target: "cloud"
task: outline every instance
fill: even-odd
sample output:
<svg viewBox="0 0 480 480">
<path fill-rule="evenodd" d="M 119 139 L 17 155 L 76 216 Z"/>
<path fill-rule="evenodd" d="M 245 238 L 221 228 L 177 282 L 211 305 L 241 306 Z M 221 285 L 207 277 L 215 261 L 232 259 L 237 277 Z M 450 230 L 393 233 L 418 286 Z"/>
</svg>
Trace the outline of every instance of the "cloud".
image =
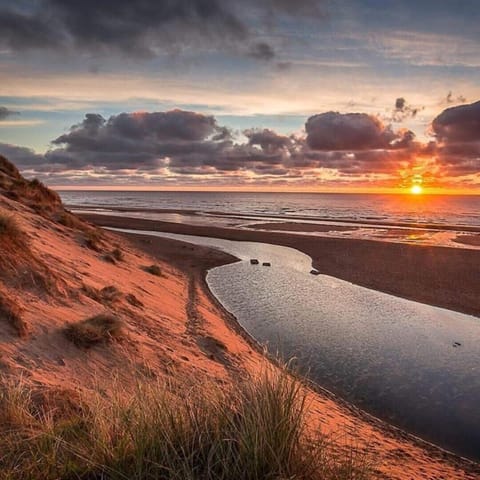
<svg viewBox="0 0 480 480">
<path fill-rule="evenodd" d="M 98 114 L 87 114 L 82 122 L 71 127 L 69 132 L 53 140 L 52 144 L 58 148 L 49 151 L 46 155 L 48 161 L 55 164 L 61 163 L 70 168 L 102 167 L 112 171 L 126 169 L 135 169 L 156 170 L 165 166 L 169 157 L 190 157 L 202 155 L 212 155 L 230 143 L 230 132 L 224 127 L 218 126 L 215 117 L 198 113 L 179 110 L 173 110 L 166 112 L 151 112 L 123 113 L 106 119 Z"/>
<path fill-rule="evenodd" d="M 6 107 L 0 106 L 0 121 L 2 121 L 12 116 L 19 115 L 19 112 L 13 111 L 9 109 Z"/>
<path fill-rule="evenodd" d="M 445 172 L 452 176 L 456 176 L 480 173 L 480 101 L 471 104 L 452 107 L 445 110 L 433 120 L 431 128 L 438 145 L 438 160 Z"/>
<path fill-rule="evenodd" d="M 277 134 L 277 133 L 269 129 L 248 129 L 243 131 L 243 133 L 248 139 L 248 144 L 252 146 L 259 145 L 263 151 L 273 153 L 291 146 L 293 141 L 292 137 Z"/>
<path fill-rule="evenodd" d="M 449 91 L 443 103 L 449 104 L 456 103 L 466 103 L 467 99 L 462 95 L 458 95 L 455 97 L 452 92 L 453 91 Z"/>
<path fill-rule="evenodd" d="M 251 47 L 248 53 L 249 56 L 258 60 L 267 61 L 273 60 L 275 56 L 275 52 L 272 47 L 268 44 L 264 42 L 258 42 Z"/>
<path fill-rule="evenodd" d="M 293 5 L 285 0 L 246 0 L 240 3 L 233 0 L 144 0 L 138 3 L 127 0 L 111 0 L 98 2 L 93 0 L 27 0 L 21 3 L 9 2 L 0 2 L 0 44 L 13 50 L 36 49 L 72 49 L 90 52 L 94 54 L 116 52 L 134 56 L 155 56 L 159 49 L 169 52 L 187 47 L 214 45 L 221 48 L 235 47 L 239 40 L 253 43 L 248 53 L 256 59 L 270 60 L 274 54 L 272 47 L 264 42 L 254 42 L 255 33 L 261 25 L 276 26 L 285 17 L 317 17 L 323 14 L 320 0 L 300 0 Z"/>
<path fill-rule="evenodd" d="M 4 143 L 0 143 L 0 154 L 12 161 L 20 170 L 33 169 L 41 168 L 46 162 L 45 156 L 41 154 L 37 154 L 31 149 L 24 147 Z"/>
<path fill-rule="evenodd" d="M 389 126 L 384 126 L 382 122 L 374 116 L 363 113 L 349 113 L 343 114 L 336 112 L 327 112 L 310 117 L 305 124 L 305 128 L 307 135 L 306 141 L 309 147 L 314 150 L 334 151 L 341 150 L 362 150 L 391 148 L 394 141 L 399 140 L 399 136 L 392 131 Z"/>
<path fill-rule="evenodd" d="M 38 154 L 29 149 L 0 143 L 0 153 L 11 159 L 30 176 L 34 175 L 51 184 L 89 184 L 127 184 L 187 185 L 266 184 L 313 184 L 325 181 L 333 184 L 364 183 L 387 186 L 409 185 L 412 178 L 422 177 L 426 182 L 439 181 L 443 178 L 461 178 L 480 174 L 480 153 L 479 102 L 473 104 L 446 109 L 432 121 L 433 140 L 427 143 L 417 141 L 413 132 L 406 129 L 394 130 L 376 117 L 368 114 L 327 112 L 314 115 L 307 119 L 304 134 L 284 135 L 269 129 L 252 128 L 244 130 L 241 137 L 235 135 L 225 126 L 219 124 L 214 116 L 186 110 L 122 113 L 106 118 L 96 113 L 88 113 L 83 120 L 52 141 L 52 148 L 44 154 Z"/>
<path fill-rule="evenodd" d="M 408 118 L 415 118 L 419 111 L 424 109 L 419 107 L 414 107 L 408 104 L 404 97 L 400 97 L 396 99 L 394 109 L 391 116 L 390 120 L 398 123 L 402 122 Z"/>
<path fill-rule="evenodd" d="M 452 107 L 445 110 L 432 121 L 432 129 L 435 136 L 440 142 L 450 143 L 455 142 L 471 142 L 480 141 L 480 101 L 471 104 Z"/>
</svg>

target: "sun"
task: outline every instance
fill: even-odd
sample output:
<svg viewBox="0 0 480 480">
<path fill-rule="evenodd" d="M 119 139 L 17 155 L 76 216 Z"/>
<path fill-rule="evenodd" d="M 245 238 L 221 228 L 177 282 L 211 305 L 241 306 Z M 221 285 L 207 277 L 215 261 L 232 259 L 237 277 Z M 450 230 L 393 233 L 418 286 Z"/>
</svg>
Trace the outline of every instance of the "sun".
<svg viewBox="0 0 480 480">
<path fill-rule="evenodd" d="M 411 194 L 418 195 L 423 193 L 423 188 L 422 186 L 418 184 L 415 184 L 411 186 L 410 191 Z"/>
</svg>

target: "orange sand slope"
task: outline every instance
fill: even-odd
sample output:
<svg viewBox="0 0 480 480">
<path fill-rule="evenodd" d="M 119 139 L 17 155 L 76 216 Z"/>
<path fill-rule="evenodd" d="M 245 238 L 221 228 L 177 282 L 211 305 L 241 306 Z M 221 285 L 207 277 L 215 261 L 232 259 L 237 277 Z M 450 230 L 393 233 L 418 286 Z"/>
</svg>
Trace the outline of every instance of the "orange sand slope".
<svg viewBox="0 0 480 480">
<path fill-rule="evenodd" d="M 186 266 L 181 270 L 138 249 L 130 239 L 106 232 L 98 234 L 94 227 L 69 215 L 55 199 L 37 198 L 30 190 L 25 198 L 12 191 L 11 184 L 0 157 L 0 216 L 13 215 L 18 223 L 19 237 L 0 243 L 0 296 L 15 305 L 21 318 L 21 325 L 10 321 L 0 312 L 0 377 L 22 377 L 30 384 L 70 393 L 95 387 L 99 382 L 107 389 L 112 380 L 126 385 L 133 384 L 139 372 L 167 379 L 172 377 L 194 382 L 213 381 L 219 384 L 230 384 L 244 372 L 257 373 L 266 361 L 261 352 L 232 326 L 232 320 L 211 297 L 198 271 Z M 376 461 L 382 478 L 401 479 L 478 479 L 474 465 L 420 444 L 378 422 L 373 421 L 328 395 L 312 391 L 309 395 L 311 428 L 331 432 L 341 432 L 343 436 L 371 454 Z M 103 312 L 113 312 L 125 322 L 127 335 L 120 341 L 84 349 L 76 346 L 63 335 L 66 325 Z M 214 264 L 231 261 L 231 257 L 213 252 L 210 260 Z M 153 264 L 160 266 L 161 276 L 153 275 L 144 269 Z M 22 184 L 22 188 L 36 191 L 37 185 Z M 172 249 L 173 242 L 159 239 L 168 248 Z"/>
</svg>

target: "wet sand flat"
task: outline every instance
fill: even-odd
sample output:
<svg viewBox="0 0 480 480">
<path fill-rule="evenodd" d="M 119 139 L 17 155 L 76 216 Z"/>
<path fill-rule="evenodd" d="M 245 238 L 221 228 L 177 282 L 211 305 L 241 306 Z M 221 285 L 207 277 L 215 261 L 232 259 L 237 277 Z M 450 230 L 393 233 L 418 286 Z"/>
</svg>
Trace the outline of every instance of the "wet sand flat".
<svg viewBox="0 0 480 480">
<path fill-rule="evenodd" d="M 479 316 L 480 312 L 480 250 L 473 250 L 392 243 L 378 241 L 341 238 L 328 238 L 278 232 L 251 231 L 228 228 L 196 226 L 163 222 L 85 214 L 83 218 L 103 226 L 144 230 L 151 230 L 190 235 L 210 236 L 234 240 L 270 243 L 295 248 L 312 257 L 314 267 L 323 273 L 363 286 L 420 302 Z"/>
</svg>

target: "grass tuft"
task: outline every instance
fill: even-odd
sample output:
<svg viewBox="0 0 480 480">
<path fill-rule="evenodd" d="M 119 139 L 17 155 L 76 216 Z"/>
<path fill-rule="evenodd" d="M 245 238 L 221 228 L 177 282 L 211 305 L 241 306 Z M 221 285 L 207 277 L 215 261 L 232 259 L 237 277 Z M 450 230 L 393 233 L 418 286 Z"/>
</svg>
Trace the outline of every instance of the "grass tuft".
<svg viewBox="0 0 480 480">
<path fill-rule="evenodd" d="M 83 293 L 92 299 L 98 302 L 105 303 L 111 303 L 115 301 L 119 300 L 122 295 L 121 291 L 116 287 L 112 285 L 104 287 L 100 290 L 92 286 L 86 284 L 82 284 L 82 289 Z"/>
<path fill-rule="evenodd" d="M 100 290 L 100 296 L 102 300 L 108 303 L 114 302 L 115 301 L 119 299 L 122 295 L 121 291 L 116 287 L 112 285 L 113 286 L 107 286 Z"/>
<path fill-rule="evenodd" d="M 125 296 L 128 303 L 135 307 L 140 308 L 144 306 L 143 302 L 140 301 L 134 294 L 130 293 Z"/>
<path fill-rule="evenodd" d="M 13 243 L 19 244 L 25 242 L 25 233 L 21 229 L 16 219 L 13 215 L 1 212 L 0 213 L 0 239 L 4 241 L 7 240 L 11 241 Z"/>
<path fill-rule="evenodd" d="M 81 231 L 87 232 L 93 228 L 88 226 L 85 222 L 72 213 L 67 211 L 62 211 L 58 218 L 58 223 L 68 228 Z"/>
<path fill-rule="evenodd" d="M 101 249 L 102 234 L 96 229 L 93 228 L 88 230 L 85 233 L 85 245 L 89 248 L 93 250 L 98 252 L 102 250 Z"/>
<path fill-rule="evenodd" d="M 158 276 L 162 276 L 162 272 L 159 266 L 155 264 L 153 265 L 152 265 L 145 267 L 145 271 L 153 275 Z"/>
<path fill-rule="evenodd" d="M 103 256 L 103 260 L 114 265 L 117 263 L 114 257 L 111 253 L 108 253 Z"/>
<path fill-rule="evenodd" d="M 118 339 L 122 336 L 124 328 L 124 324 L 121 320 L 114 316 L 109 314 L 101 314 L 88 318 L 79 322 L 70 324 L 65 330 L 65 334 L 69 340 L 73 342 L 76 346 L 88 348 L 101 343 L 106 343 L 114 339 Z"/>
<path fill-rule="evenodd" d="M 28 326 L 22 315 L 22 310 L 17 303 L 0 292 L 0 319 L 5 319 L 10 326 L 14 328 L 19 337 L 23 337 L 27 336 L 29 331 Z"/>
<path fill-rule="evenodd" d="M 112 256 L 118 261 L 123 261 L 124 259 L 124 254 L 122 250 L 119 249 L 121 248 L 116 247 L 111 253 Z"/>
<path fill-rule="evenodd" d="M 121 390 L 107 398 L 99 393 L 84 399 L 75 414 L 57 421 L 48 410 L 32 416 L 32 393 L 27 387 L 4 384 L 0 389 L 0 412 L 6 412 L 6 418 L 0 417 L 0 432 L 3 441 L 0 468 L 0 478 L 12 480 L 41 478 L 45 480 L 82 478 L 118 480 L 122 479 L 151 480 L 278 480 L 282 479 L 311 480 L 367 480 L 373 478 L 370 467 L 364 456 L 350 449 L 338 449 L 319 435 L 315 437 L 306 431 L 307 405 L 303 386 L 285 373 L 266 372 L 258 378 L 241 381 L 227 393 L 215 387 L 202 387 L 183 396 L 174 393 L 185 389 L 165 386 L 158 381 L 139 383 L 132 394 Z"/>
</svg>

